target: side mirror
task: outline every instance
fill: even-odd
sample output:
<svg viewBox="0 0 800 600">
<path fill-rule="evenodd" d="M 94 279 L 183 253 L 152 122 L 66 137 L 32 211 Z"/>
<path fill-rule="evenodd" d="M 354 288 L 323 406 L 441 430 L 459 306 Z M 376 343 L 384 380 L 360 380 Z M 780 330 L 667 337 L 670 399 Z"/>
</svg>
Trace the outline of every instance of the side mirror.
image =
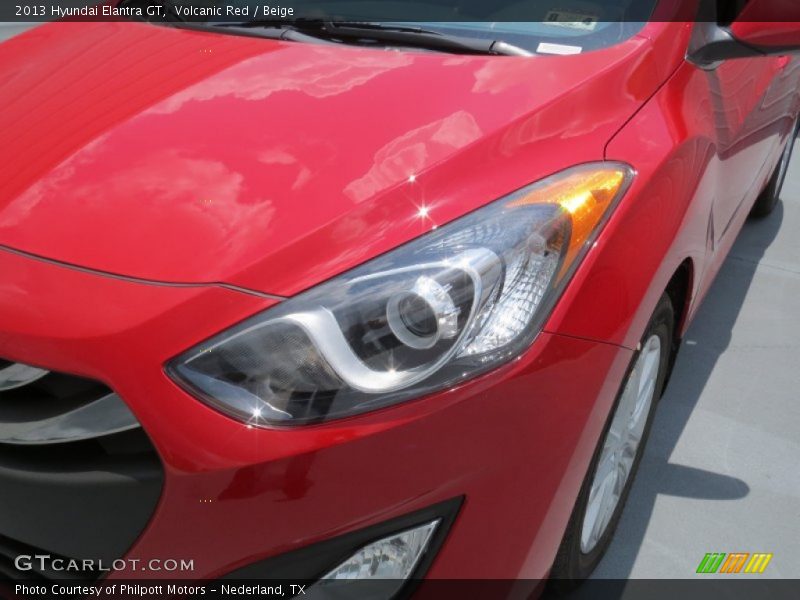
<svg viewBox="0 0 800 600">
<path fill-rule="evenodd" d="M 800 0 L 749 0 L 735 21 L 727 26 L 705 23 L 699 39 L 694 42 L 689 54 L 689 60 L 703 67 L 712 67 L 724 60 L 749 57 L 800 54 Z"/>
</svg>

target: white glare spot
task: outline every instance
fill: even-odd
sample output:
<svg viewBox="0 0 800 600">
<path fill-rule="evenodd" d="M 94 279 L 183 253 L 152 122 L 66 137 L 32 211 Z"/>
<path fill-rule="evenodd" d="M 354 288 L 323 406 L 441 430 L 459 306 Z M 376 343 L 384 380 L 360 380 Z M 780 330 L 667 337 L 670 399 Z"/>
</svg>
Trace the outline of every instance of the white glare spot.
<svg viewBox="0 0 800 600">
<path fill-rule="evenodd" d="M 409 184 L 410 183 L 414 183 L 416 179 L 416 175 L 415 174 L 411 174 L 408 179 Z"/>
<path fill-rule="evenodd" d="M 260 418 L 262 414 L 262 409 L 260 408 L 255 408 L 252 414 L 255 419 Z"/>
<path fill-rule="evenodd" d="M 421 218 L 427 218 L 429 214 L 429 208 L 425 206 L 421 206 L 418 211 L 418 216 Z"/>
</svg>

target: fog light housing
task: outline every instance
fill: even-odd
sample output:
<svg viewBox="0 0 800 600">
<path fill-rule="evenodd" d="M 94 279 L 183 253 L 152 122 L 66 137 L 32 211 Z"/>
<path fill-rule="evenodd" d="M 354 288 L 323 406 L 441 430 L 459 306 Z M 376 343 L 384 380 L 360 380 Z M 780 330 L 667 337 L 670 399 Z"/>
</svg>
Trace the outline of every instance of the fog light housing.
<svg viewBox="0 0 800 600">
<path fill-rule="evenodd" d="M 314 599 L 333 597 L 385 598 L 387 600 L 395 595 L 413 574 L 422 557 L 425 553 L 441 519 L 437 519 L 419 526 L 388 536 L 364 546 L 349 558 L 334 568 L 306 590 Z"/>
</svg>

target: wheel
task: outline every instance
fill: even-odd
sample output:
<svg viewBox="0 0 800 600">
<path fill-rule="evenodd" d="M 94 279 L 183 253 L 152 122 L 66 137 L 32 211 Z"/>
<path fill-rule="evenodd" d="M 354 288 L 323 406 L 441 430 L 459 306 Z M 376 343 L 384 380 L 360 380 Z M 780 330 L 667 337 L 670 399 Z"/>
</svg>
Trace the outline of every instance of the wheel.
<svg viewBox="0 0 800 600">
<path fill-rule="evenodd" d="M 663 391 L 668 368 L 674 328 L 674 312 L 668 294 L 661 297 L 631 364 L 596 450 L 586 478 L 583 484 L 551 573 L 551 588 L 557 592 L 568 591 L 590 575 L 609 546 L 641 458 L 654 414 L 654 408 Z"/>
<path fill-rule="evenodd" d="M 785 181 L 792 155 L 795 141 L 800 125 L 800 121 L 796 121 L 795 125 L 781 157 L 766 187 L 757 199 L 750 212 L 750 217 L 762 218 L 770 214 L 777 205 L 783 185 Z"/>
</svg>

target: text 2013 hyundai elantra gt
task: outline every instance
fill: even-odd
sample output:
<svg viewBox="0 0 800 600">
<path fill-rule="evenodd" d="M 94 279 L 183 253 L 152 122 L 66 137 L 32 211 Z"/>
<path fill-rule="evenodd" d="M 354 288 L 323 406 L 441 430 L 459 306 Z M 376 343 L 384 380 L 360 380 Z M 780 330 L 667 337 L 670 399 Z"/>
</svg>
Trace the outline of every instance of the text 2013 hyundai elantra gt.
<svg viewBox="0 0 800 600">
<path fill-rule="evenodd" d="M 797 35 L 790 26 L 741 17 L 728 27 L 692 21 L 696 4 L 652 1 L 653 20 L 643 24 L 598 21 L 584 30 L 545 23 L 510 23 L 483 13 L 470 24 L 424 23 L 430 34 L 382 23 L 163 24 L 66 22 L 43 25 L 0 45 L 0 550 L 3 571 L 19 578 L 62 576 L 54 564 L 16 559 L 37 554 L 91 561 L 78 577 L 331 579 L 389 577 L 389 596 L 411 578 L 581 579 L 595 567 L 614 532 L 680 339 L 749 212 L 767 214 L 775 204 L 787 168 L 798 110 L 798 63 L 784 55 Z M 464 42 L 487 38 L 479 22 L 495 21 L 492 44 Z M 747 12 L 772 1 L 751 0 Z"/>
</svg>

